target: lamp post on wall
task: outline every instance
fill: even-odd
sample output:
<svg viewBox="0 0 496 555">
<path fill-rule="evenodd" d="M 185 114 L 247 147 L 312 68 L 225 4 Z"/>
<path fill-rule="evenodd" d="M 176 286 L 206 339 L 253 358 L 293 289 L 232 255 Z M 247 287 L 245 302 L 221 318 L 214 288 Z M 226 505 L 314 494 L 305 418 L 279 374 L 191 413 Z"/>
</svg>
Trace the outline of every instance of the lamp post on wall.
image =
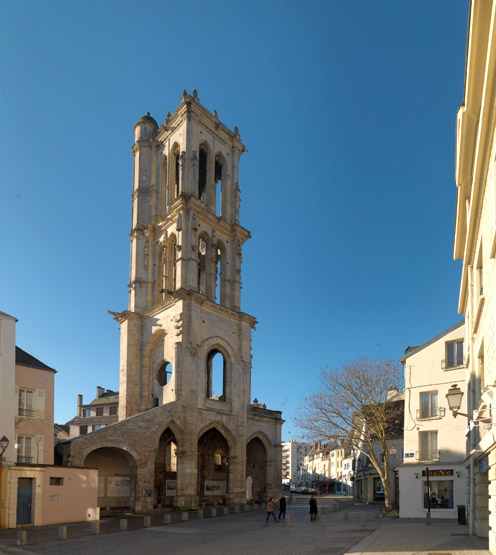
<svg viewBox="0 0 496 555">
<path fill-rule="evenodd" d="M 453 384 L 446 395 L 446 398 L 448 402 L 449 407 L 453 414 L 455 418 L 459 414 L 463 416 L 473 420 L 473 416 L 463 413 L 459 412 L 461 405 L 462 399 L 464 393 L 459 389 L 457 384 Z"/>
<path fill-rule="evenodd" d="M 9 444 L 10 443 L 8 438 L 4 435 L 0 440 L 0 467 L 3 460 L 3 455 Z"/>
<path fill-rule="evenodd" d="M 2 473 L 3 459 L 3 455 L 9 444 L 9 439 L 4 435 L 0 440 L 0 502 L 2 498 Z"/>
</svg>

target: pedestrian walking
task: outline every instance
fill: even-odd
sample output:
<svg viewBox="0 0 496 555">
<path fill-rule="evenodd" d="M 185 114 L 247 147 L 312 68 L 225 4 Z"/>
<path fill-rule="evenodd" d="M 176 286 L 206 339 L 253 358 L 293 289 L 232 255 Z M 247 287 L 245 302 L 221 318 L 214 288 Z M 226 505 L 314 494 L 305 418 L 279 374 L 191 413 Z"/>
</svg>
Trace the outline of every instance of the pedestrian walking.
<svg viewBox="0 0 496 555">
<path fill-rule="evenodd" d="M 279 513 L 278 520 L 281 520 L 281 515 L 284 520 L 285 520 L 286 506 L 286 498 L 285 494 L 282 494 L 282 496 L 279 501 Z"/>
<path fill-rule="evenodd" d="M 311 521 L 312 521 L 316 520 L 318 511 L 317 501 L 315 495 L 312 495 L 310 501 L 309 500 L 310 512 L 309 510 Z"/>
<path fill-rule="evenodd" d="M 266 523 L 270 521 L 269 520 L 271 514 L 274 519 L 274 520 L 277 524 L 277 520 L 274 513 L 276 507 L 275 506 L 275 501 L 273 497 L 271 497 L 267 503 L 267 512 Z"/>
</svg>

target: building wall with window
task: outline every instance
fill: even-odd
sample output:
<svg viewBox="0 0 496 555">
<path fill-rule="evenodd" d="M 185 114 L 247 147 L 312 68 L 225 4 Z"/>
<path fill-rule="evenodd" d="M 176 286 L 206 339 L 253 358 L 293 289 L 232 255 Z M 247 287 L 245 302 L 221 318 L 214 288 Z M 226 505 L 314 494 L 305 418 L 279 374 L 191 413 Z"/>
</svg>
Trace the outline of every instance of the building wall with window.
<svg viewBox="0 0 496 555">
<path fill-rule="evenodd" d="M 18 347 L 16 349 L 15 396 L 17 400 L 17 408 L 15 420 L 16 424 L 16 462 L 26 464 L 53 464 L 54 458 L 54 437 L 53 433 L 54 415 L 54 377 L 55 371 L 39 361 Z"/>
<path fill-rule="evenodd" d="M 282 475 L 283 483 L 294 483 L 298 485 L 298 483 L 305 480 L 304 460 L 308 452 L 311 448 L 311 444 L 302 443 L 295 440 L 282 443 Z"/>
<path fill-rule="evenodd" d="M 403 462 L 399 469 L 400 497 L 400 516 L 410 518 L 424 517 L 430 502 L 431 518 L 457 518 L 457 505 L 466 505 L 466 475 L 464 467 L 466 422 L 462 416 L 454 418 L 448 407 L 446 396 L 451 385 L 456 384 L 462 391 L 466 391 L 464 344 L 465 326 L 462 321 L 421 346 L 409 348 L 401 361 L 404 366 L 405 380 L 404 451 Z M 430 490 L 428 494 L 426 468 L 429 468 Z M 466 412 L 466 396 L 465 394 L 460 412 Z"/>
<path fill-rule="evenodd" d="M 9 440 L 9 444 L 3 456 L 5 464 L 13 464 L 15 459 L 15 416 L 17 408 L 17 400 L 14 395 L 15 387 L 15 336 L 16 318 L 0 311 L 0 437 L 6 436 Z"/>
<path fill-rule="evenodd" d="M 494 114 L 496 95 L 496 42 L 495 38 L 496 20 L 496 2 L 492 0 L 471 1 L 467 39 L 464 98 L 456 117 L 456 157 L 455 176 L 457 192 L 454 246 L 454 258 L 463 260 L 458 311 L 465 316 L 466 321 L 468 391 L 468 413 L 484 411 L 489 419 L 485 425 L 473 426 L 467 436 L 466 455 L 466 471 L 469 475 L 469 531 L 480 536 L 489 536 L 490 553 L 496 553 L 496 462 L 494 406 L 494 389 L 496 384 L 496 127 Z"/>
</svg>

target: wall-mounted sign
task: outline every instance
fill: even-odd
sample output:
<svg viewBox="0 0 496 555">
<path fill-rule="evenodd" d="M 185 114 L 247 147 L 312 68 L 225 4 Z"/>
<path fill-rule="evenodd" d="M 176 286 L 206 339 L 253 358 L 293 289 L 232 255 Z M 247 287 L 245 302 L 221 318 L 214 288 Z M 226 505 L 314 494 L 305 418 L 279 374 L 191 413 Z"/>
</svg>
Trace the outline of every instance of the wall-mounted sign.
<svg viewBox="0 0 496 555">
<path fill-rule="evenodd" d="M 455 474 L 454 473 L 453 469 L 430 469 L 429 472 L 429 477 L 441 477 L 452 476 Z M 422 472 L 422 477 L 426 477 L 426 472 L 424 469 Z"/>
<path fill-rule="evenodd" d="M 166 480 L 166 496 L 173 496 L 177 495 L 177 481 L 175 480 Z"/>
<path fill-rule="evenodd" d="M 405 458 L 414 458 L 414 453 L 412 452 L 406 452 L 404 455 Z"/>
<path fill-rule="evenodd" d="M 227 490 L 227 481 L 216 481 L 206 480 L 204 488 L 204 495 L 225 495 Z"/>
</svg>

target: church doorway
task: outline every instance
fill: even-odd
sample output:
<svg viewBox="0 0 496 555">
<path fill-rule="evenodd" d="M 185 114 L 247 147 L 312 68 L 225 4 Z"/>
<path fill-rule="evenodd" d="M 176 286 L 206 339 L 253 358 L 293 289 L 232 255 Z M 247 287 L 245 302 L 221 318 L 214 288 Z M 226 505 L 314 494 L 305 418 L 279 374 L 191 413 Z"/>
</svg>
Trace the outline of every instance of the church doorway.
<svg viewBox="0 0 496 555">
<path fill-rule="evenodd" d="M 215 502 L 221 504 L 226 504 L 228 485 L 228 444 L 223 435 L 217 429 L 213 428 L 203 434 L 198 441 L 198 494 L 200 502 L 210 504 Z"/>
<path fill-rule="evenodd" d="M 170 506 L 174 506 L 174 498 L 177 494 L 177 457 L 176 453 L 177 447 L 177 442 L 175 436 L 171 430 L 167 428 L 160 437 L 158 451 L 155 459 L 154 476 L 154 505 L 159 507 Z"/>
<path fill-rule="evenodd" d="M 251 489 L 251 498 L 256 503 L 263 503 L 267 501 L 266 496 L 266 450 L 264 445 L 260 439 L 254 438 L 248 443 L 246 451 L 246 467 L 247 493 L 248 495 L 248 482 Z"/>
</svg>

